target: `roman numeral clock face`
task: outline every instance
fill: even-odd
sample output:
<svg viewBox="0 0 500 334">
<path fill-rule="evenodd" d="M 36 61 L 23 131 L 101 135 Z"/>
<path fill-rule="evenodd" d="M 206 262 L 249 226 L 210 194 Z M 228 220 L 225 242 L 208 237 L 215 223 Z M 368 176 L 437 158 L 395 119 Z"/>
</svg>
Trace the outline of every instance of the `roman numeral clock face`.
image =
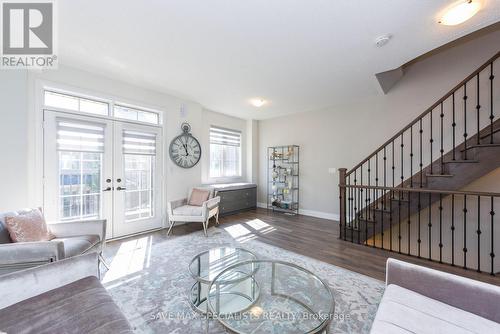
<svg viewBox="0 0 500 334">
<path fill-rule="evenodd" d="M 201 146 L 196 138 L 189 134 L 182 134 L 173 140 L 170 145 L 170 156 L 173 162 L 177 165 L 183 168 L 190 168 L 194 166 L 199 162 L 201 155 Z"/>
</svg>

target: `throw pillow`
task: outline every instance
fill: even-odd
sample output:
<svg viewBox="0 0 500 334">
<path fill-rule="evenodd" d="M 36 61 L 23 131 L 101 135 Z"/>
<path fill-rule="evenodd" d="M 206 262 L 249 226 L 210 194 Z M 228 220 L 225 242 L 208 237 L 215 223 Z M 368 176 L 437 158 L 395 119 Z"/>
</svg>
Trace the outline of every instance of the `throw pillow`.
<svg viewBox="0 0 500 334">
<path fill-rule="evenodd" d="M 13 242 L 23 242 L 46 241 L 53 239 L 54 237 L 50 232 L 43 215 L 40 209 L 33 209 L 33 210 L 22 212 L 18 215 L 5 218 L 5 225 Z"/>
<path fill-rule="evenodd" d="M 202 206 L 204 202 L 208 200 L 210 194 L 210 190 L 200 189 L 194 188 L 191 193 L 191 196 L 188 202 L 189 205 L 196 206 Z"/>
</svg>

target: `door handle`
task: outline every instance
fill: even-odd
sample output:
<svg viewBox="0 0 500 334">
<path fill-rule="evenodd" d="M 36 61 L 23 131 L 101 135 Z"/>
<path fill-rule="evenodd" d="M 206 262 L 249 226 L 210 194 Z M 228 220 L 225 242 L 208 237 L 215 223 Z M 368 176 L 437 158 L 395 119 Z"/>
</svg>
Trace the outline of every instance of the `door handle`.
<svg viewBox="0 0 500 334">
<path fill-rule="evenodd" d="M 121 191 L 126 190 L 126 188 L 124 187 L 120 187 L 120 186 L 116 188 L 116 190 Z"/>
<path fill-rule="evenodd" d="M 103 192 L 107 192 L 112 190 L 112 188 L 111 187 L 107 187 L 107 188 L 102 190 Z"/>
</svg>

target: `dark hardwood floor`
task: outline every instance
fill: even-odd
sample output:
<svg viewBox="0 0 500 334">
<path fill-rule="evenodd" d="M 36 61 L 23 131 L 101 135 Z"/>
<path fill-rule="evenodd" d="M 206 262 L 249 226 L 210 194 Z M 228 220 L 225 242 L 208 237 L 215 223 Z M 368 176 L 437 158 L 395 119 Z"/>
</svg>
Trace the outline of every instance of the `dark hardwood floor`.
<svg viewBox="0 0 500 334">
<path fill-rule="evenodd" d="M 220 228 L 228 228 L 229 232 L 245 230 L 240 236 L 237 232 L 235 238 L 243 240 L 250 238 L 297 253 L 381 280 L 385 280 L 385 265 L 387 258 L 391 257 L 482 281 L 500 286 L 500 277 L 442 264 L 369 247 L 348 242 L 339 239 L 339 227 L 338 222 L 301 215 L 293 216 L 270 212 L 265 209 L 256 209 L 220 218 Z M 201 223 L 192 223 L 175 227 L 172 232 L 176 236 L 202 229 Z M 244 229 L 237 227 L 241 225 Z"/>
</svg>

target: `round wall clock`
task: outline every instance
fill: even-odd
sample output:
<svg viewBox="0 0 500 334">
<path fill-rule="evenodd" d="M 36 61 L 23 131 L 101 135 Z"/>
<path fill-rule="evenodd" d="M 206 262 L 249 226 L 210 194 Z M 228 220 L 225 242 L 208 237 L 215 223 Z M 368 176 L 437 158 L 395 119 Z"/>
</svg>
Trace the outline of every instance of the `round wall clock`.
<svg viewBox="0 0 500 334">
<path fill-rule="evenodd" d="M 183 133 L 172 140 L 170 144 L 169 153 L 171 159 L 174 163 L 180 167 L 185 168 L 191 168 L 196 165 L 199 161 L 201 157 L 201 146 L 199 142 L 190 132 L 191 128 L 188 123 L 183 123 L 181 126 Z"/>
</svg>

